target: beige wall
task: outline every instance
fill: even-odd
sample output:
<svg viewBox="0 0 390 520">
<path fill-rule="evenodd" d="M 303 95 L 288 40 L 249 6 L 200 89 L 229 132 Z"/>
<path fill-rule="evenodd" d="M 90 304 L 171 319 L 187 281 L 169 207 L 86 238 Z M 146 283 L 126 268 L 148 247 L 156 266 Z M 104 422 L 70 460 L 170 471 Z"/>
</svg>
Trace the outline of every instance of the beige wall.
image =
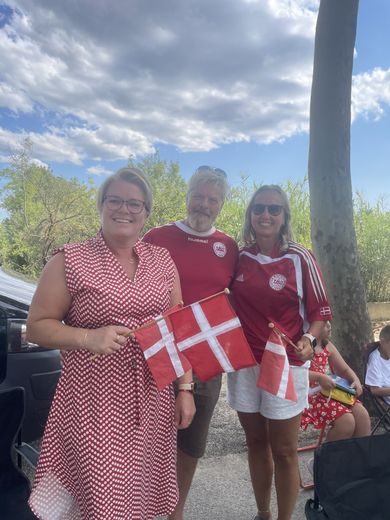
<svg viewBox="0 0 390 520">
<path fill-rule="evenodd" d="M 390 302 L 370 302 L 366 305 L 368 305 L 368 310 L 371 320 L 390 320 Z"/>
</svg>

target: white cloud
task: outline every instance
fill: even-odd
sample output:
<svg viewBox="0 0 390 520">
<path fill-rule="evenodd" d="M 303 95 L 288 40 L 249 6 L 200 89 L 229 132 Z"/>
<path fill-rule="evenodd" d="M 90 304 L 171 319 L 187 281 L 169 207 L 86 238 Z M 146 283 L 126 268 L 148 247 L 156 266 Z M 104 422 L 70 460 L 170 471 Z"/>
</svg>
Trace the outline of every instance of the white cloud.
<svg viewBox="0 0 390 520">
<path fill-rule="evenodd" d="M 352 96 L 352 114 L 354 119 L 360 115 L 366 117 L 372 117 L 376 119 L 380 118 L 384 111 L 384 106 L 390 107 L 390 69 L 385 70 L 380 68 L 376 68 L 371 71 L 353 77 Z"/>
<path fill-rule="evenodd" d="M 68 161 L 79 165 L 86 159 L 98 161 L 117 160 L 152 152 L 158 143 L 172 144 L 184 151 L 207 151 L 226 143 L 254 140 L 262 144 L 282 140 L 308 129 L 309 104 L 317 0 L 193 0 L 154 2 L 118 0 L 114 2 L 98 2 L 91 0 L 76 3 L 57 0 L 9 0 L 21 13 L 15 13 L 11 22 L 0 31 L 0 107 L 5 107 L 20 115 L 21 129 L 24 114 L 36 114 L 41 129 L 29 134 L 35 143 L 34 150 L 43 160 Z M 379 81 L 369 75 L 354 81 L 354 112 L 380 114 L 381 103 L 389 103 L 380 92 Z M 5 141 L 22 138 L 27 132 L 8 132 L 2 140 L 0 131 L 0 154 Z M 374 93 L 375 102 L 369 103 L 368 89 Z"/>
<path fill-rule="evenodd" d="M 99 176 L 104 175 L 109 175 L 114 172 L 111 171 L 113 170 L 110 170 L 101 165 L 96 165 L 92 167 L 89 167 L 87 170 L 88 173 Z"/>
</svg>

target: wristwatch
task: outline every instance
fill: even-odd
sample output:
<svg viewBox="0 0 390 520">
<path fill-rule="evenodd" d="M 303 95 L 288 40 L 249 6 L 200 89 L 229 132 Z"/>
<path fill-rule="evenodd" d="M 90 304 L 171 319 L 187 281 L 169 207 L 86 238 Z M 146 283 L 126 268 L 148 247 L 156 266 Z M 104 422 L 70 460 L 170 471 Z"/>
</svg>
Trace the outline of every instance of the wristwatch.
<svg viewBox="0 0 390 520">
<path fill-rule="evenodd" d="M 177 385 L 177 391 L 187 391 L 193 393 L 195 389 L 195 383 L 193 382 L 189 382 L 191 383 L 182 383 Z"/>
<path fill-rule="evenodd" d="M 316 337 L 309 333 L 304 333 L 303 336 L 309 339 L 312 347 L 314 353 L 314 350 L 317 345 L 317 339 Z"/>
</svg>

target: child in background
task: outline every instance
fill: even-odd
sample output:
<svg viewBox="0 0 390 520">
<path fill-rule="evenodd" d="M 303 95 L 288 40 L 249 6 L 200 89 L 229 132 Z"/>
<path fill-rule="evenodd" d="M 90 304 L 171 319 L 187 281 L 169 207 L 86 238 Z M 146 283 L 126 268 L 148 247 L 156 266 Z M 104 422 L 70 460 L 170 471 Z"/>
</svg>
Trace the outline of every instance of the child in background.
<svg viewBox="0 0 390 520">
<path fill-rule="evenodd" d="M 390 403 L 390 325 L 386 325 L 381 331 L 379 337 L 379 347 L 371 353 L 368 359 L 365 383 L 370 387 L 372 394 L 382 397 L 389 405 Z"/>
<path fill-rule="evenodd" d="M 309 394 L 309 407 L 303 411 L 301 419 L 301 427 L 305 430 L 310 423 L 317 429 L 321 429 L 325 426 L 330 426 L 326 436 L 326 441 L 334 441 L 347 438 L 366 436 L 370 434 L 371 425 L 369 414 L 360 401 L 356 401 L 351 407 L 321 394 L 321 389 L 328 392 L 337 386 L 333 378 L 326 374 L 328 363 L 333 374 L 346 379 L 350 382 L 350 386 L 356 390 L 356 396 L 361 395 L 363 390 L 359 379 L 353 370 L 349 367 L 340 354 L 334 344 L 329 341 L 331 333 L 331 325 L 329 321 L 325 325 L 319 342 L 315 349 L 315 354 L 312 360 L 309 372 L 310 389 Z"/>
</svg>

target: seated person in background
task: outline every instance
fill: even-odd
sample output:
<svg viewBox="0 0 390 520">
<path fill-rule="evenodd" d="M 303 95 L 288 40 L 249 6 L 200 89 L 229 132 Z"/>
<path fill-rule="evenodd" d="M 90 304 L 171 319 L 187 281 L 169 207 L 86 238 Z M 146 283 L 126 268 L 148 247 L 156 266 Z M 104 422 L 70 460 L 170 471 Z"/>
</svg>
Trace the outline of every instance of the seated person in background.
<svg viewBox="0 0 390 520">
<path fill-rule="evenodd" d="M 328 320 L 325 325 L 318 344 L 315 348 L 315 353 L 310 365 L 309 376 L 310 385 L 309 398 L 309 407 L 303 411 L 301 419 L 301 427 L 305 430 L 310 423 L 317 429 L 321 429 L 325 426 L 331 426 L 326 436 L 326 441 L 334 441 L 347 438 L 366 436 L 370 434 L 370 418 L 367 411 L 358 399 L 351 407 L 322 394 L 320 390 L 331 391 L 336 385 L 334 379 L 325 373 L 329 362 L 333 374 L 349 380 L 351 388 L 355 388 L 357 396 L 362 394 L 362 386 L 355 372 L 348 366 L 335 346 L 329 339 L 331 332 L 331 325 Z"/>
<path fill-rule="evenodd" d="M 366 376 L 365 381 L 366 385 L 370 387 L 372 394 L 382 397 L 389 405 L 390 403 L 390 325 L 387 325 L 381 329 L 379 340 L 379 347 L 371 353 L 368 359 Z"/>
</svg>

